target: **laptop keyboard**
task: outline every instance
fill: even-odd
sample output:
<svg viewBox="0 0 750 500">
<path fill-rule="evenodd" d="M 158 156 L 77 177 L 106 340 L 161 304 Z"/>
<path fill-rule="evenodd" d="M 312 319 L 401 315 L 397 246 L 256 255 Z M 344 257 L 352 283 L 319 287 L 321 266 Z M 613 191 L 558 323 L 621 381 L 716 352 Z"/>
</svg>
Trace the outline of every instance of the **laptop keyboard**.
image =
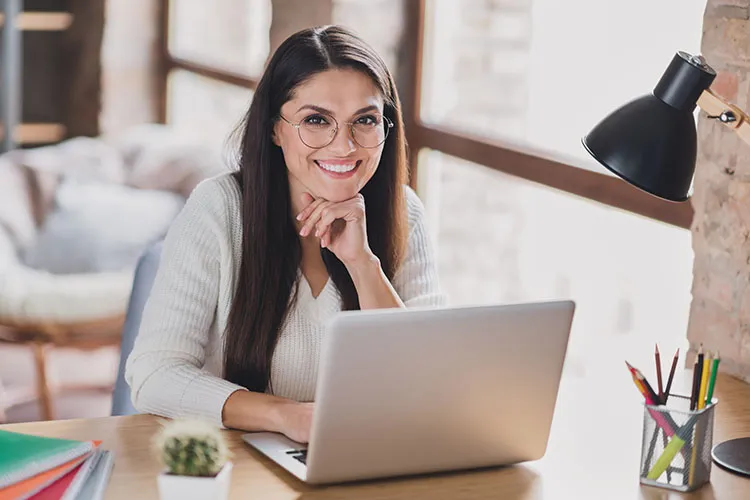
<svg viewBox="0 0 750 500">
<path fill-rule="evenodd" d="M 286 453 L 294 458 L 303 464 L 306 465 L 307 453 L 307 449 L 302 449 L 300 450 L 290 450 L 286 452 Z"/>
</svg>

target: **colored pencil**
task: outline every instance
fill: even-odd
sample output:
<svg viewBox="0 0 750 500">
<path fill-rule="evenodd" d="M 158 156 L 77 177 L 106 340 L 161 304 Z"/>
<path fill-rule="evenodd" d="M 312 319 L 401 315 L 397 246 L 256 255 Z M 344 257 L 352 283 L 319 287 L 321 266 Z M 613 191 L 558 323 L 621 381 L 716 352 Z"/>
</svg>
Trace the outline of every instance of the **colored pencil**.
<svg viewBox="0 0 750 500">
<path fill-rule="evenodd" d="M 698 351 L 696 360 L 694 364 L 693 383 L 691 394 L 691 405 L 690 410 L 692 411 L 697 409 L 698 400 L 702 375 L 703 361 L 704 363 L 703 345 L 701 344 Z"/>
<path fill-rule="evenodd" d="M 702 370 L 701 382 L 700 386 L 697 409 L 703 409 L 705 406 L 705 401 L 710 369 L 710 355 L 706 355 L 704 359 Z"/>
<path fill-rule="evenodd" d="M 644 397 L 648 405 L 658 405 L 658 401 L 655 399 L 655 395 L 646 381 L 641 372 L 627 362 L 626 363 L 636 386 Z M 649 409 L 649 412 L 656 422 L 664 431 L 669 437 L 673 436 L 678 428 L 673 418 L 668 414 Z"/>
<path fill-rule="evenodd" d="M 659 405 L 659 400 L 658 396 L 651 386 L 640 371 L 628 363 L 626 362 L 627 365 L 634 377 L 638 379 L 643 386 L 646 391 L 648 396 L 649 404 L 655 405 Z"/>
<path fill-rule="evenodd" d="M 674 376 L 679 355 L 679 348 L 678 348 L 673 358 L 669 376 L 667 382 L 666 386 L 663 400 L 662 404 L 666 404 L 667 401 L 670 394 L 671 387 L 673 380 Z"/>
<path fill-rule="evenodd" d="M 708 387 L 706 398 L 706 403 L 707 405 L 711 404 L 713 396 L 720 358 L 718 350 L 713 360 L 711 370 L 711 374 Z"/>
<path fill-rule="evenodd" d="M 664 400 L 664 394 L 662 380 L 661 362 L 660 357 L 660 353 L 658 348 L 658 344 L 655 343 L 655 352 L 654 354 L 655 358 L 658 392 L 658 400 L 661 404 Z"/>
</svg>

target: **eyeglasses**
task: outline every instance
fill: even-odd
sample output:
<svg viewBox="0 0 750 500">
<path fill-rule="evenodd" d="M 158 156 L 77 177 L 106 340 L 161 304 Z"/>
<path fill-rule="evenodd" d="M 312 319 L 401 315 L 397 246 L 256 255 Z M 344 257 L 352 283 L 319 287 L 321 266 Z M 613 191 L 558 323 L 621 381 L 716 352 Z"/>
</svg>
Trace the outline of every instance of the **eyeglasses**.
<svg viewBox="0 0 750 500">
<path fill-rule="evenodd" d="M 297 123 L 292 123 L 279 113 L 279 117 L 290 125 L 297 129 L 300 140 L 307 146 L 314 149 L 321 149 L 331 144 L 336 136 L 339 129 L 339 124 L 332 116 L 316 114 L 307 117 Z M 394 124 L 387 117 L 377 114 L 369 114 L 358 117 L 354 122 L 344 122 L 349 128 L 351 136 L 355 143 L 364 148 L 374 148 L 383 144 Z"/>
</svg>

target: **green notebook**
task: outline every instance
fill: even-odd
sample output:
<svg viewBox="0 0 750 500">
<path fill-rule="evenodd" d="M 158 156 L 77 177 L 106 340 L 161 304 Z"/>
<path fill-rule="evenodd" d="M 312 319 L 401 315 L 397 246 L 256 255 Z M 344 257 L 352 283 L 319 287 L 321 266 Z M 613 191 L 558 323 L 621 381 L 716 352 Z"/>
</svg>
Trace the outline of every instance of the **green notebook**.
<svg viewBox="0 0 750 500">
<path fill-rule="evenodd" d="M 93 446 L 92 442 L 86 442 L 64 439 L 43 437 L 5 431 L 0 430 L 0 489 L 36 475 L 40 473 L 63 464 L 90 451 Z"/>
</svg>

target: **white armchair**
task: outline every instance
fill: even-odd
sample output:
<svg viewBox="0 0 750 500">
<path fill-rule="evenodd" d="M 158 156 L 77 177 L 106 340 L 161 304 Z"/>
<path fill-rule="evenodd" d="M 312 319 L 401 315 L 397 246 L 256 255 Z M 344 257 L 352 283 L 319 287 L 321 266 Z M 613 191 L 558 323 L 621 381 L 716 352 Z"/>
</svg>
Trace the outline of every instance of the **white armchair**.
<svg viewBox="0 0 750 500">
<path fill-rule="evenodd" d="M 206 178 L 225 170 L 220 156 L 207 148 L 191 145 L 163 125 L 139 126 L 120 138 L 79 138 L 35 150 L 17 150 L 0 156 L 0 343 L 25 344 L 34 350 L 37 376 L 36 396 L 40 400 L 43 419 L 52 419 L 51 386 L 47 377 L 45 351 L 53 346 L 93 349 L 105 346 L 118 346 L 138 255 L 151 241 L 140 241 L 147 237 L 161 236 L 196 184 Z M 86 225 L 97 213 L 97 208 L 84 205 L 88 202 L 106 201 L 113 227 L 88 229 L 97 238 L 112 236 L 116 241 L 95 243 L 86 248 L 86 233 L 74 224 Z M 68 196 L 74 209 L 78 211 L 79 218 L 61 216 L 62 191 L 83 189 Z M 15 403 L 6 399 L 0 382 L 0 421 L 5 408 Z M 100 264 L 104 269 L 81 267 L 87 258 Z M 72 233 L 70 238 L 60 237 L 60 231 Z M 127 200 L 131 194 L 135 196 L 129 204 L 116 199 Z M 137 225 L 127 226 L 129 219 L 133 219 Z M 64 268 L 66 263 L 71 263 L 70 273 Z M 110 188 L 111 194 L 101 193 Z"/>
</svg>

